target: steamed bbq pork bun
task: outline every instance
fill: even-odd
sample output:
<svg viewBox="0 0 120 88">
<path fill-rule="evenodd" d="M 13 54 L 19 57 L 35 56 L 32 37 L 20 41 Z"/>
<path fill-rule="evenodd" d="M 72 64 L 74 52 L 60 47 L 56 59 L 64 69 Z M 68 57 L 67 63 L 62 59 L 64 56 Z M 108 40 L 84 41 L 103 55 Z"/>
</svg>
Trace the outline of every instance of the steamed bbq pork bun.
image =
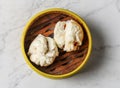
<svg viewBox="0 0 120 88">
<path fill-rule="evenodd" d="M 69 21 L 58 21 L 55 26 L 54 33 L 54 39 L 57 45 L 60 49 L 62 49 L 67 52 L 74 51 L 78 50 L 79 48 L 80 45 L 81 47 L 84 35 L 83 30 L 81 26 L 82 25 L 79 25 L 76 21 L 72 20 L 67 20 Z"/>
<path fill-rule="evenodd" d="M 58 49 L 55 42 L 52 38 L 43 36 L 44 35 L 39 34 L 33 41 L 30 46 L 28 51 L 28 55 L 29 55 L 31 61 L 37 65 L 44 66 L 50 66 L 48 65 L 52 64 L 55 59 L 59 54 Z"/>
</svg>

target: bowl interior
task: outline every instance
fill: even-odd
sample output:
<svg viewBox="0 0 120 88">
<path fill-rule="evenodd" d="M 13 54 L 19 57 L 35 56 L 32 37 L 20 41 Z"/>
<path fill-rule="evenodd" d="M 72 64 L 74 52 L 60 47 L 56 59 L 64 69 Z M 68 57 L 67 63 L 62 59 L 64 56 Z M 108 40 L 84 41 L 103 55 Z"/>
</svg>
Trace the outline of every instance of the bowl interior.
<svg viewBox="0 0 120 88">
<path fill-rule="evenodd" d="M 83 25 L 83 23 L 82 23 L 72 16 L 66 13 L 60 12 L 61 11 L 56 12 L 58 11 L 54 11 L 52 12 L 51 12 L 41 15 L 34 20 L 27 31 L 27 33 L 26 33 L 24 42 L 25 52 L 30 62 L 34 67 L 43 72 L 48 74 L 55 75 L 61 75 L 71 72 L 77 68 L 79 66 L 80 66 L 85 59 L 86 55 L 88 52 L 88 44 L 89 46 L 88 36 L 85 29 Z M 59 53 L 60 51 L 58 58 L 57 56 L 53 64 L 49 66 L 45 67 L 41 67 L 36 65 L 30 61 L 29 56 L 27 54 L 29 47 L 29 46 L 35 37 L 39 34 L 41 34 L 45 36 L 53 37 L 54 28 L 56 23 L 57 22 L 61 20 L 62 21 L 70 20 L 71 19 L 72 19 L 76 21 L 82 26 L 84 33 L 84 37 L 82 46 L 80 46 L 80 49 L 78 51 L 70 52 L 69 53 L 64 51 L 60 49 L 59 48 Z"/>
</svg>

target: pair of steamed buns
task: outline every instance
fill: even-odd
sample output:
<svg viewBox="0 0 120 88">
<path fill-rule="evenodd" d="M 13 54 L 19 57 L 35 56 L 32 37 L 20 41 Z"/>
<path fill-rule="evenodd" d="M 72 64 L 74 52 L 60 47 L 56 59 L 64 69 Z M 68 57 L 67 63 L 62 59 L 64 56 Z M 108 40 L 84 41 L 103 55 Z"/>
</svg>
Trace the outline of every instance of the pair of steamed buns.
<svg viewBox="0 0 120 88">
<path fill-rule="evenodd" d="M 40 34 L 36 37 L 30 45 L 28 52 L 28 54 L 30 58 L 31 61 L 37 65 L 44 66 L 48 66 L 52 64 L 57 56 L 59 55 L 58 48 L 57 48 L 58 46 L 61 50 L 62 49 L 67 52 L 75 51 L 79 49 L 79 46 L 83 45 L 82 44 L 83 39 L 84 35 L 82 27 L 78 23 L 73 20 L 69 20 L 67 21 L 60 21 L 56 23 L 54 30 L 54 39 L 50 38 L 51 37 L 46 37 Z"/>
</svg>

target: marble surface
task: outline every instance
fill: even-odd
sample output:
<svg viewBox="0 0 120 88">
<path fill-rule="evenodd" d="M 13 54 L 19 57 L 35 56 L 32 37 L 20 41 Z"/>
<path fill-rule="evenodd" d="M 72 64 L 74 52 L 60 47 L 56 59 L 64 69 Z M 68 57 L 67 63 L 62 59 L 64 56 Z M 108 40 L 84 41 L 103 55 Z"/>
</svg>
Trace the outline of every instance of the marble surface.
<svg viewBox="0 0 120 88">
<path fill-rule="evenodd" d="M 0 88 L 54 88 L 105 88 L 120 88 L 120 0 L 0 0 Z M 45 78 L 37 74 L 29 68 L 29 67 L 25 62 L 20 49 L 20 39 L 22 31 L 26 23 L 34 14 L 47 8 L 51 8 L 52 7 L 59 7 L 63 8 L 68 9 L 77 13 L 78 14 L 86 21 L 90 28 L 91 34 L 92 32 L 93 42 L 93 48 L 92 53 L 90 59 L 87 64 L 83 71 L 71 77 L 66 79 L 56 80 Z"/>
</svg>

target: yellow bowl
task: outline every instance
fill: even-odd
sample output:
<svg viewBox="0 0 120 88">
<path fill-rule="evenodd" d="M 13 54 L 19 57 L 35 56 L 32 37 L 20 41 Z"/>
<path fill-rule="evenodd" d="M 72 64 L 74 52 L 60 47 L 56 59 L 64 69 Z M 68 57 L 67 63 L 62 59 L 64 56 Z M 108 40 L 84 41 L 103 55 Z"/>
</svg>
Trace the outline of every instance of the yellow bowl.
<svg viewBox="0 0 120 88">
<path fill-rule="evenodd" d="M 60 8 L 53 8 L 49 9 L 42 11 L 38 13 L 29 20 L 25 27 L 23 31 L 21 42 L 21 46 L 22 52 L 24 56 L 26 62 L 33 70 L 39 74 L 41 74 L 43 76 L 50 78 L 56 78 L 54 79 L 69 77 L 71 76 L 80 70 L 81 70 L 81 68 L 85 65 L 89 58 L 91 52 L 92 46 L 92 40 L 90 31 L 87 25 L 83 19 L 81 17 L 74 13 L 68 10 Z M 25 49 L 24 44 L 25 38 L 27 31 L 32 23 L 33 23 L 35 19 L 36 19 L 40 16 L 50 12 L 52 12 L 53 11 L 59 11 L 70 15 L 75 18 L 80 22 L 82 23 L 88 36 L 88 40 L 89 44 L 88 47 L 88 51 L 84 60 L 81 65 L 76 68 L 76 69 L 71 72 L 61 75 L 54 75 L 48 74 L 39 70 L 35 67 L 34 67 L 30 61 L 29 61 L 27 56 L 25 52 Z"/>
</svg>

